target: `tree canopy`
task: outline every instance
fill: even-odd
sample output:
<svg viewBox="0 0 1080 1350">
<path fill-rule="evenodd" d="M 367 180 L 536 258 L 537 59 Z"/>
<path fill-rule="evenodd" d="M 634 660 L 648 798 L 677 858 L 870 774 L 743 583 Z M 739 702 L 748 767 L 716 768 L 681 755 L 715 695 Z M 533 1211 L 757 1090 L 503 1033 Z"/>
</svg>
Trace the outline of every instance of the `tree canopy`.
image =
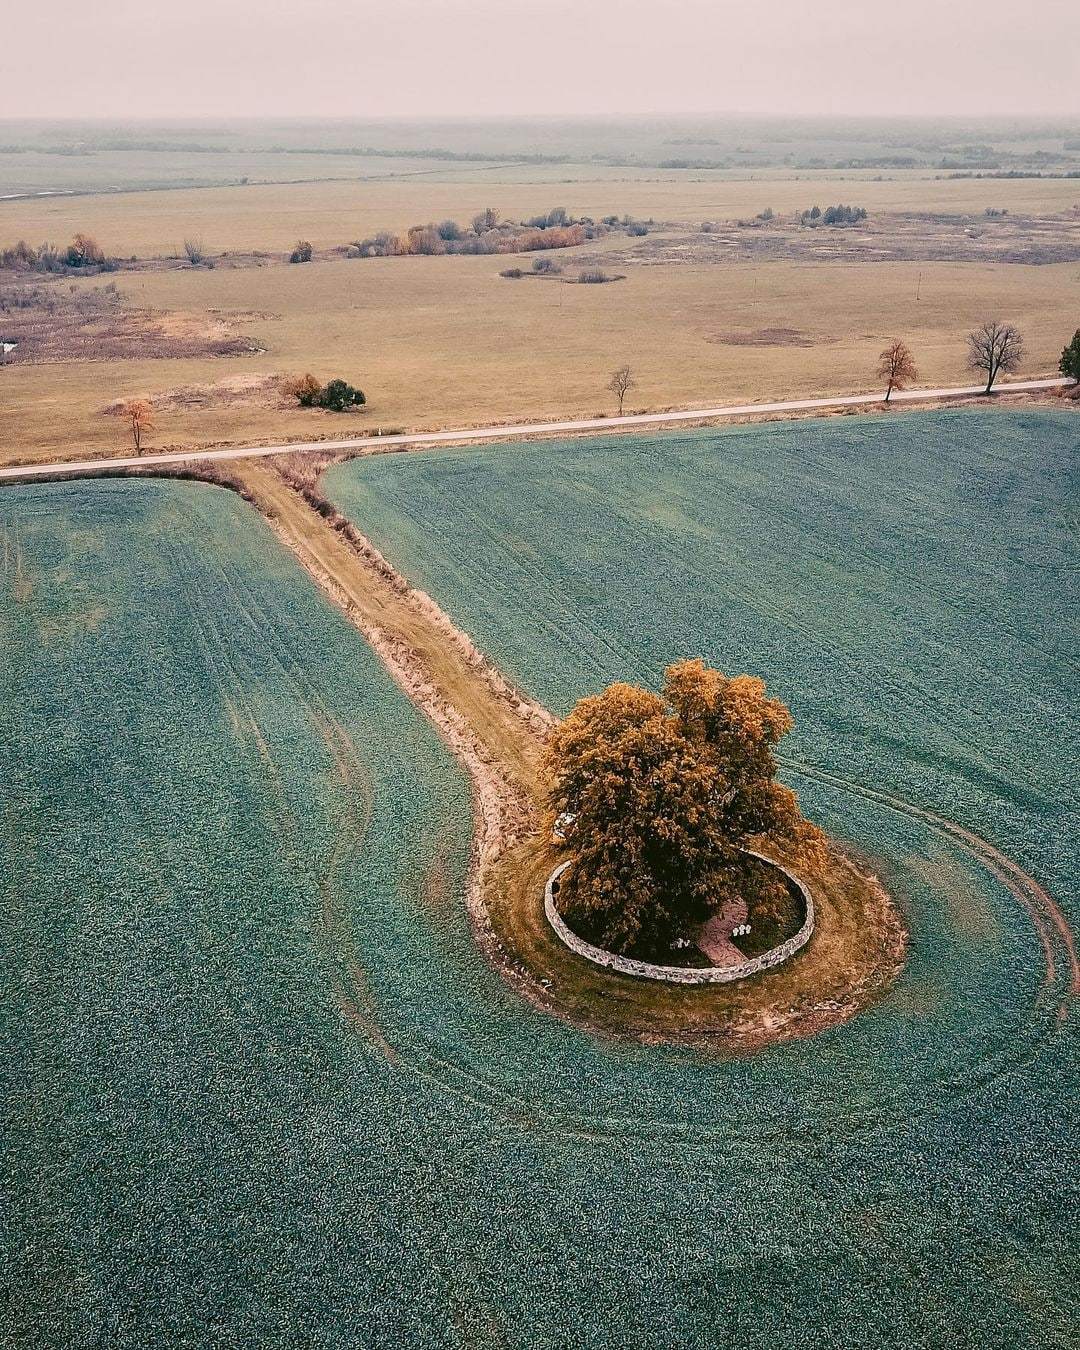
<svg viewBox="0 0 1080 1350">
<path fill-rule="evenodd" d="M 1075 333 L 1070 343 L 1063 349 L 1059 367 L 1062 374 L 1080 382 L 1080 328 Z"/>
<path fill-rule="evenodd" d="M 809 861 L 819 859 L 823 836 L 801 816 L 794 792 L 776 781 L 775 745 L 793 728 L 792 715 L 781 701 L 767 697 L 763 681 L 746 675 L 729 678 L 696 659 L 669 666 L 660 695 L 621 682 L 580 701 L 551 737 L 547 759 L 550 810 L 569 819 L 562 833 L 574 856 L 559 891 L 559 910 L 576 931 L 612 951 L 648 954 L 690 937 L 728 899 L 740 895 L 751 901 L 762 874 L 740 849 L 755 839 L 766 839 L 798 851 Z"/>
</svg>

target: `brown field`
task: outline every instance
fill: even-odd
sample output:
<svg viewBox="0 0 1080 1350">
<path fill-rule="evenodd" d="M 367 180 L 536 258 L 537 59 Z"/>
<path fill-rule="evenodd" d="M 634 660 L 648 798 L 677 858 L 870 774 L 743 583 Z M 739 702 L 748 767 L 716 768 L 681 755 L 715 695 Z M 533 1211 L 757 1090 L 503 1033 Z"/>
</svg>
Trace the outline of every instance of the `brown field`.
<svg viewBox="0 0 1080 1350">
<path fill-rule="evenodd" d="M 637 377 L 627 411 L 872 389 L 877 352 L 894 335 L 910 342 L 925 384 L 966 382 L 964 332 L 987 315 L 1016 321 L 1028 339 L 1024 375 L 1053 373 L 1062 345 L 1080 321 L 1080 262 L 920 261 L 950 236 L 962 258 L 1028 231 L 1048 247 L 1074 248 L 1080 181 L 1043 179 L 990 180 L 824 175 L 744 179 L 557 166 L 506 182 L 472 168 L 453 170 L 470 181 L 409 181 L 223 188 L 0 203 L 0 242 L 69 238 L 79 227 L 95 234 L 110 254 L 175 254 L 184 235 L 201 234 L 209 251 L 283 249 L 301 234 L 323 249 L 375 231 L 448 216 L 464 220 L 488 201 L 513 218 L 561 204 L 573 213 L 626 213 L 682 224 L 637 240 L 621 234 L 554 255 L 570 279 L 588 258 L 626 274 L 616 286 L 584 286 L 506 281 L 498 273 L 512 263 L 530 268 L 530 256 L 332 258 L 297 267 L 270 260 L 214 270 L 168 267 L 44 284 L 71 294 L 114 280 L 123 301 L 107 335 L 67 333 L 68 355 L 53 341 L 44 359 L 26 349 L 0 373 L 0 458 L 8 461 L 124 449 L 121 425 L 101 412 L 114 399 L 139 393 L 160 404 L 154 447 L 342 435 L 381 427 L 417 429 L 612 411 L 604 386 L 611 368 L 630 361 Z M 868 207 L 872 231 L 742 231 L 752 250 L 769 234 L 771 256 L 725 256 L 722 239 L 688 230 L 704 220 L 733 221 L 771 206 L 777 213 L 842 200 Z M 309 369 L 325 380 L 340 375 L 366 390 L 370 404 L 363 414 L 336 415 L 284 407 L 274 377 Z M 954 223 L 913 221 L 911 211 L 974 215 L 975 239 Z M 906 260 L 848 260 L 868 240 Z M 1010 211 L 1004 223 L 980 218 L 990 205 Z"/>
<path fill-rule="evenodd" d="M 1080 179 L 953 180 L 908 172 L 877 181 L 873 174 L 807 173 L 791 176 L 775 170 L 741 178 L 687 171 L 562 166 L 483 172 L 472 166 L 442 170 L 436 179 L 276 184 L 0 202 L 0 245 L 23 237 L 34 244 L 46 239 L 64 243 L 80 228 L 96 235 L 108 252 L 123 256 L 177 253 L 185 236 L 201 235 L 210 251 L 258 249 L 280 252 L 302 235 L 320 248 L 336 246 L 378 230 L 451 217 L 464 221 L 486 205 L 495 205 L 504 216 L 521 217 L 558 205 L 597 218 L 613 213 L 686 223 L 751 217 L 768 207 L 781 214 L 842 200 L 865 206 L 870 211 L 983 212 L 988 206 L 1016 213 L 1061 213 L 1080 203 Z"/>
</svg>

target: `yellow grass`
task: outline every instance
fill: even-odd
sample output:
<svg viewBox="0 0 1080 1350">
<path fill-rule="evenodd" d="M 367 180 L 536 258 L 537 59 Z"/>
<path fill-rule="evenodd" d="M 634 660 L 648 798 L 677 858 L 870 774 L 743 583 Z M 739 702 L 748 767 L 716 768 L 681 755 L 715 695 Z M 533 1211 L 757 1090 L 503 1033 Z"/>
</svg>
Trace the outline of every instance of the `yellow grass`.
<svg viewBox="0 0 1080 1350">
<path fill-rule="evenodd" d="M 491 256 L 317 261 L 312 264 L 122 273 L 112 277 L 133 304 L 166 315 L 171 324 L 212 323 L 224 315 L 268 350 L 246 357 L 155 360 L 141 358 L 33 367 L 16 363 L 0 372 L 0 461 L 126 450 L 122 426 L 100 412 L 110 400 L 245 377 L 310 370 L 323 379 L 341 375 L 366 390 L 370 406 L 363 416 L 340 416 L 277 406 L 274 399 L 160 411 L 153 447 L 349 434 L 381 426 L 415 429 L 591 414 L 613 408 L 604 388 L 611 368 L 629 361 L 638 379 L 627 408 L 652 409 L 872 389 L 878 352 L 889 339 L 902 335 L 914 350 L 924 384 L 966 382 L 964 332 L 986 316 L 1000 315 L 1020 324 L 1027 340 L 1026 374 L 1053 373 L 1061 347 L 1080 319 L 1080 265 L 772 262 L 729 264 L 626 264 L 626 280 L 601 287 L 500 279 L 499 271 L 517 260 Z M 879 182 L 855 174 L 692 181 L 685 175 L 558 166 L 561 182 L 550 166 L 529 172 L 507 168 L 505 183 L 472 167 L 414 180 L 166 191 L 0 204 L 0 239 L 66 239 L 80 226 L 96 234 L 111 253 L 171 254 L 185 235 L 201 234 L 210 250 L 287 247 L 301 233 L 321 247 L 418 220 L 468 216 L 485 201 L 516 217 L 556 204 L 597 216 L 610 212 L 696 222 L 845 199 L 879 210 L 981 211 L 989 203 L 1020 211 L 1064 211 L 1080 198 L 1080 184 L 1071 180 L 948 180 L 906 175 Z M 800 329 L 809 347 L 719 346 L 711 337 L 768 328 Z M 627 246 L 621 235 L 584 248 L 589 253 Z M 557 256 L 574 276 L 576 249 Z"/>
<path fill-rule="evenodd" d="M 118 274 L 117 283 L 138 304 L 171 311 L 256 311 L 240 328 L 268 346 L 266 353 L 249 357 L 8 367 L 0 377 L 0 458 L 8 460 L 72 452 L 117 452 L 125 447 L 122 426 L 99 411 L 109 400 L 235 376 L 309 369 L 324 379 L 341 375 L 365 389 L 371 403 L 363 416 L 237 406 L 160 413 L 154 446 L 357 433 L 376 426 L 426 428 L 523 418 L 572 416 L 613 409 L 604 387 L 611 368 L 630 361 L 638 380 L 626 408 L 653 408 L 873 389 L 877 354 L 894 335 L 909 341 L 925 383 L 964 383 L 964 331 L 989 314 L 1017 321 L 1028 340 L 1027 374 L 1053 372 L 1061 347 L 1080 317 L 1080 267 L 903 263 L 850 265 L 771 263 L 749 266 L 663 266 L 631 268 L 625 281 L 600 287 L 500 279 L 505 257 L 445 257 L 343 261 L 236 271 Z M 814 346 L 765 348 L 716 345 L 709 336 L 772 327 L 802 329 Z M 915 299 L 919 271 L 922 299 Z"/>
<path fill-rule="evenodd" d="M 877 182 L 868 174 L 804 173 L 796 177 L 759 173 L 754 178 L 566 165 L 528 171 L 479 172 L 473 167 L 453 172 L 407 180 L 260 185 L 0 202 L 0 246 L 16 239 L 66 241 L 79 229 L 94 234 L 110 254 L 149 256 L 179 253 L 185 236 L 201 236 L 211 253 L 231 249 L 285 250 L 301 235 L 320 248 L 336 246 L 383 228 L 399 229 L 413 223 L 452 218 L 465 221 L 485 205 L 494 205 L 507 217 L 522 217 L 560 204 L 573 213 L 600 217 L 612 213 L 686 222 L 751 216 L 769 206 L 782 213 L 842 200 L 866 206 L 868 210 L 982 212 L 988 205 L 1017 212 L 1061 212 L 1080 202 L 1080 181 L 1059 179 L 953 180 L 908 173 Z"/>
</svg>

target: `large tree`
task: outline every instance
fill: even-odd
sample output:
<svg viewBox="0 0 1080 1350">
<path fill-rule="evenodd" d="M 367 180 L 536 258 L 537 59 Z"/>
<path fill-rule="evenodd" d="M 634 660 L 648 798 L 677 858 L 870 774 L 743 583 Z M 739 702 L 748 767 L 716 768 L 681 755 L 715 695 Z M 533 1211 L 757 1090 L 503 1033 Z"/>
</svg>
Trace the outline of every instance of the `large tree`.
<svg viewBox="0 0 1080 1350">
<path fill-rule="evenodd" d="M 1062 374 L 1080 382 L 1080 329 L 1077 329 L 1071 341 L 1063 350 L 1059 365 Z"/>
<path fill-rule="evenodd" d="M 661 695 L 620 683 L 581 701 L 552 735 L 547 757 L 550 809 L 567 820 L 563 833 L 574 860 L 560 885 L 559 908 L 573 928 L 610 950 L 643 954 L 668 948 L 674 939 L 688 939 L 728 899 L 741 896 L 752 902 L 763 875 L 740 849 L 751 841 L 765 839 L 800 850 L 807 859 L 819 860 L 822 835 L 801 816 L 794 793 L 775 779 L 774 747 L 793 727 L 792 717 L 783 702 L 767 697 L 763 681 L 746 675 L 728 678 L 697 660 L 670 666 Z"/>
<path fill-rule="evenodd" d="M 968 368 L 984 372 L 988 378 L 984 392 L 989 395 L 999 372 L 1011 373 L 1017 369 L 1023 357 L 1023 337 L 1015 326 L 996 320 L 985 322 L 968 335 Z"/>
</svg>

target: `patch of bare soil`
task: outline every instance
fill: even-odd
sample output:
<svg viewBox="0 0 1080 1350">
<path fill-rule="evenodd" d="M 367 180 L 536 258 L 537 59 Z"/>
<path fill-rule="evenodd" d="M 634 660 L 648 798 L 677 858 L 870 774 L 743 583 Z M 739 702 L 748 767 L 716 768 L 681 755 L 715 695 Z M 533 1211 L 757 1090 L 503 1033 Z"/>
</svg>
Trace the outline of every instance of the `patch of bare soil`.
<svg viewBox="0 0 1080 1350">
<path fill-rule="evenodd" d="M 0 279 L 0 337 L 16 344 L 7 364 L 45 364 L 88 360 L 155 359 L 246 355 L 265 350 L 257 340 L 236 330 L 253 317 L 243 313 L 160 312 L 131 306 L 113 282 L 87 287 L 61 279 L 27 281 L 10 275 Z"/>
<path fill-rule="evenodd" d="M 227 408 L 279 408 L 287 405 L 284 388 L 288 376 L 279 373 L 265 374 L 234 374 L 214 382 L 183 385 L 154 393 L 152 401 L 156 412 L 169 412 Z M 116 415 L 124 400 L 115 400 L 99 409 L 100 414 Z"/>
<path fill-rule="evenodd" d="M 808 347 L 834 339 L 816 338 L 802 330 L 783 327 L 775 327 L 752 330 L 707 335 L 705 340 L 718 345 L 752 347 Z"/>
</svg>

